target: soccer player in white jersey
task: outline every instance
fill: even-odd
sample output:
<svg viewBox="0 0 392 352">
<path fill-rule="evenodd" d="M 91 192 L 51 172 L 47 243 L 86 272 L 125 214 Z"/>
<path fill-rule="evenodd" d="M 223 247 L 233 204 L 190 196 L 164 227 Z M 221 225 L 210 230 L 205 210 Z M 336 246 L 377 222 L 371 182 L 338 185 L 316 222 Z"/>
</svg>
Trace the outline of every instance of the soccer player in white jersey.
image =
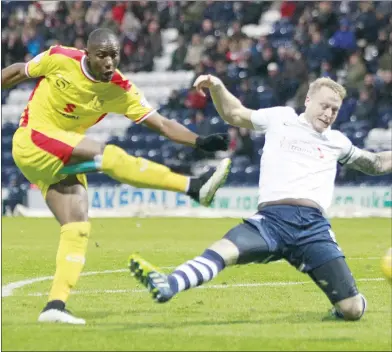
<svg viewBox="0 0 392 352">
<path fill-rule="evenodd" d="M 265 263 L 276 260 L 285 259 L 300 271 L 309 275 L 325 294 L 333 305 L 332 312 L 335 317 L 347 320 L 359 320 L 365 312 L 366 302 L 364 296 L 359 293 L 342 251 L 337 244 L 329 222 L 324 216 L 324 212 L 330 205 L 333 193 L 337 162 L 371 175 L 380 175 L 392 172 L 392 151 L 373 153 L 354 147 L 350 140 L 339 131 L 331 129 L 346 93 L 343 87 L 329 78 L 319 78 L 311 84 L 305 102 L 306 110 L 299 117 L 291 107 L 278 107 L 256 110 L 247 109 L 226 88 L 219 78 L 209 75 L 202 75 L 197 78 L 194 85 L 202 95 L 204 87 L 209 89 L 215 106 L 221 117 L 229 124 L 264 132 L 266 137 L 260 164 L 259 197 L 258 212 L 232 229 L 220 240 L 214 243 L 199 256 L 182 264 L 168 276 L 137 255 L 131 255 L 129 264 L 131 273 L 149 289 L 154 299 L 159 302 L 166 302 L 179 292 L 202 284 L 214 278 L 221 270 L 230 265 L 254 262 Z"/>
</svg>

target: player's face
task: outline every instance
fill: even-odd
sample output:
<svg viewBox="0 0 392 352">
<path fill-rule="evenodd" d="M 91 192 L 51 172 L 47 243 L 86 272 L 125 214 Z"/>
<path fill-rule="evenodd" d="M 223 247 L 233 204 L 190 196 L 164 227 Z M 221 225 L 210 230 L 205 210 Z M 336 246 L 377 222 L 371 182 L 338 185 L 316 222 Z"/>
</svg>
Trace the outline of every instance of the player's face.
<svg viewBox="0 0 392 352">
<path fill-rule="evenodd" d="M 120 58 L 120 49 L 118 41 L 107 41 L 97 46 L 93 46 L 88 49 L 88 56 L 91 70 L 95 78 L 101 81 L 106 82 L 110 82 L 119 64 Z"/>
<path fill-rule="evenodd" d="M 330 127 L 335 121 L 341 105 L 342 101 L 338 93 L 327 87 L 323 86 L 319 91 L 311 93 L 313 95 L 306 97 L 305 107 L 306 105 L 305 115 L 308 120 L 312 125 L 315 130 L 320 133 L 324 131 Z"/>
</svg>

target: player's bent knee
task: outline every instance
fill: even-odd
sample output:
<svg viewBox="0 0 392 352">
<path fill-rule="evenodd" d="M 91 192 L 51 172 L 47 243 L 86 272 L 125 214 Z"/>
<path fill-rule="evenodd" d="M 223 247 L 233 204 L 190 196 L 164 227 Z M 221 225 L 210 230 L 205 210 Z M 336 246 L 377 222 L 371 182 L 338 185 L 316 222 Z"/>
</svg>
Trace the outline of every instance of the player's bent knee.
<svg viewBox="0 0 392 352">
<path fill-rule="evenodd" d="M 344 320 L 354 321 L 360 319 L 364 314 L 366 310 L 367 304 L 365 297 L 361 294 L 357 294 L 357 295 L 353 297 L 347 298 L 336 303 L 335 307 L 339 312 L 342 316 Z"/>
<path fill-rule="evenodd" d="M 225 262 L 225 266 L 236 264 L 237 261 L 239 256 L 239 250 L 237 246 L 231 241 L 227 239 L 223 238 L 210 246 L 209 249 L 214 251 L 220 255 L 223 259 Z"/>
</svg>

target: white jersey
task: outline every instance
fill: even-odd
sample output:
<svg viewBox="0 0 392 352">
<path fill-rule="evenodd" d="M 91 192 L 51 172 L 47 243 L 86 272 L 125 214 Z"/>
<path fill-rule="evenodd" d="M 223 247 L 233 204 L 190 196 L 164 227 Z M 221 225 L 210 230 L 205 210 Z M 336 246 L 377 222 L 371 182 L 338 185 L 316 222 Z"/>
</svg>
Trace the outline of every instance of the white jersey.
<svg viewBox="0 0 392 352">
<path fill-rule="evenodd" d="M 273 107 L 275 108 L 261 109 L 253 112 L 251 118 L 254 129 L 265 133 L 265 143 L 260 164 L 259 193 L 259 203 L 278 200 L 286 198 L 304 198 L 312 200 L 325 210 L 331 205 L 337 168 L 337 162 L 344 164 L 354 161 L 359 156 L 359 151 L 346 136 L 339 131 L 329 129 L 321 133 L 316 132 L 302 115 L 298 116 L 292 108 L 288 107 Z"/>
</svg>

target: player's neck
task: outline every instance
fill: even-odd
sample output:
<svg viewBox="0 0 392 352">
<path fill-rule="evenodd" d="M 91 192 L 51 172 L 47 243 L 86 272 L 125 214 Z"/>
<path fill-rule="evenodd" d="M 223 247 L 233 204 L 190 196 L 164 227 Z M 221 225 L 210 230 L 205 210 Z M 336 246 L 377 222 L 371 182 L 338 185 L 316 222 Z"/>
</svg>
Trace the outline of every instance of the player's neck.
<svg viewBox="0 0 392 352">
<path fill-rule="evenodd" d="M 96 80 L 98 81 L 97 77 L 95 75 L 92 70 L 90 66 L 89 60 L 86 58 L 85 62 L 84 60 L 85 65 L 84 66 L 86 70 L 91 76 L 92 77 Z"/>
</svg>

